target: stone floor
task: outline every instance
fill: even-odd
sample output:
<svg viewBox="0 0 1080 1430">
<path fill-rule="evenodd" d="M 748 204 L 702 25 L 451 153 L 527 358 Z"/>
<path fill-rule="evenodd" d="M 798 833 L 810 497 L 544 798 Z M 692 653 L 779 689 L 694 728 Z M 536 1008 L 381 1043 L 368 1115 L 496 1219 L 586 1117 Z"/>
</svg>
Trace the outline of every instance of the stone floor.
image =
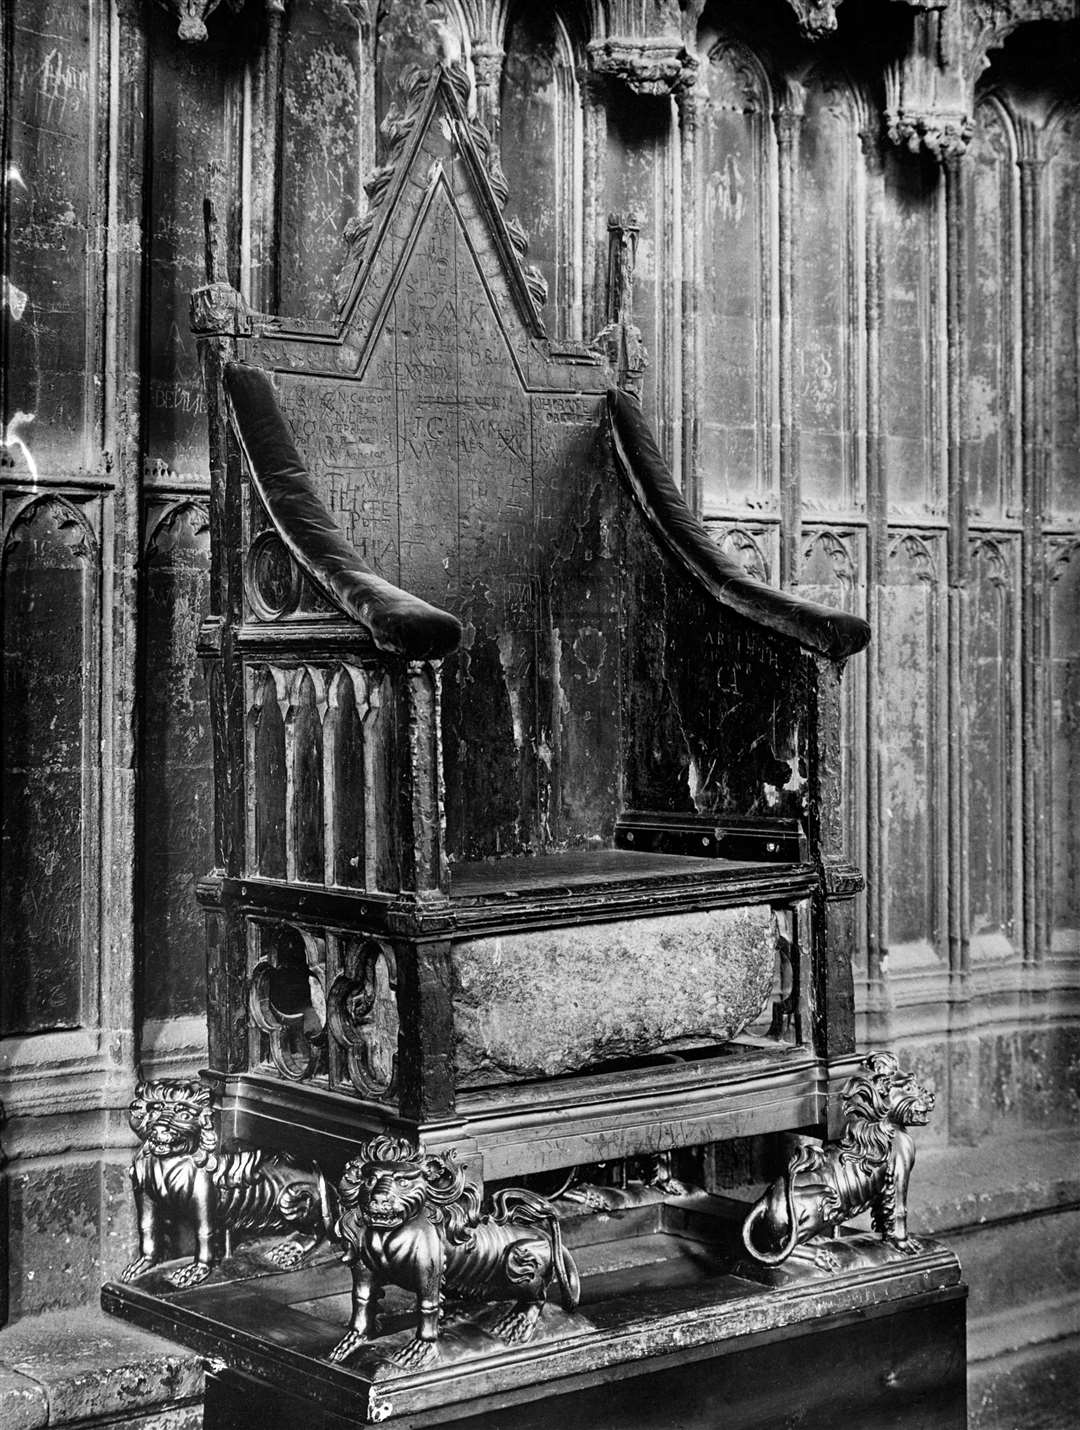
<svg viewBox="0 0 1080 1430">
<path fill-rule="evenodd" d="M 24 1319 L 0 1331 L 0 1430 L 37 1430 L 41 1427 L 90 1424 L 122 1426 L 137 1430 L 200 1430 L 203 1369 L 198 1355 L 106 1316 L 94 1305 L 80 1310 L 59 1312 Z"/>
</svg>

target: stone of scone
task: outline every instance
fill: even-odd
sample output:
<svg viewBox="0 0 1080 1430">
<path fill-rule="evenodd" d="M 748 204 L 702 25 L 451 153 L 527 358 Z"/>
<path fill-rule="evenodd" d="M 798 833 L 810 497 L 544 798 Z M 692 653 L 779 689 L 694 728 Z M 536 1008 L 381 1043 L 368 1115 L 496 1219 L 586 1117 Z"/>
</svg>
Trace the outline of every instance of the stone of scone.
<svg viewBox="0 0 1080 1430">
<path fill-rule="evenodd" d="M 734 1037 L 758 1017 L 773 986 L 777 946 L 776 918 L 768 906 L 751 906 L 519 933 L 459 943 L 452 950 L 454 1023 L 458 1086 L 470 1086 L 573 1072 L 607 1060 L 640 1056 L 694 1044 L 722 1043 Z"/>
</svg>

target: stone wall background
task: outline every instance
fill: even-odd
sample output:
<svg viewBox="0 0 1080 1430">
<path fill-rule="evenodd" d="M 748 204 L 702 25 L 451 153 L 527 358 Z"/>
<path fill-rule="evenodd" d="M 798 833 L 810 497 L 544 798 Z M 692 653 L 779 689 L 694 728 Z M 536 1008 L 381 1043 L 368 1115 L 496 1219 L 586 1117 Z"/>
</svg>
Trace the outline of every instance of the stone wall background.
<svg viewBox="0 0 1080 1430">
<path fill-rule="evenodd" d="M 180 40 L 172 7 L 157 0 L 3 0 L 3 374 L 0 467 L 0 579 L 4 652 L 0 1032 L 8 1315 L 13 1318 L 87 1302 L 128 1255 L 126 1106 L 135 1075 L 190 1071 L 205 1057 L 203 937 L 193 887 L 212 859 L 211 756 L 206 695 L 194 648 L 211 581 L 205 408 L 186 300 L 203 275 L 203 198 L 211 195 L 225 230 L 232 279 L 257 308 L 327 315 L 346 222 L 360 211 L 398 73 L 456 47 L 472 61 L 479 112 L 499 138 L 515 212 L 550 287 L 549 329 L 586 338 L 604 326 L 609 213 L 638 230 L 633 310 L 650 354 L 643 399 L 674 467 L 723 548 L 761 578 L 867 615 L 876 640 L 848 674 L 849 841 L 869 880 L 856 957 L 863 1046 L 896 1046 L 936 1086 L 940 1109 L 928 1139 L 945 1168 L 978 1164 L 1024 1218 L 1076 1205 L 1080 1189 L 1039 1160 L 1077 1122 L 1080 957 L 1080 21 L 1073 0 L 834 0 L 658 0 L 547 4 L 510 0 L 251 0 L 214 9 L 201 44 Z M 1076 1278 L 1058 1275 L 1033 1340 L 1076 1325 Z"/>
</svg>

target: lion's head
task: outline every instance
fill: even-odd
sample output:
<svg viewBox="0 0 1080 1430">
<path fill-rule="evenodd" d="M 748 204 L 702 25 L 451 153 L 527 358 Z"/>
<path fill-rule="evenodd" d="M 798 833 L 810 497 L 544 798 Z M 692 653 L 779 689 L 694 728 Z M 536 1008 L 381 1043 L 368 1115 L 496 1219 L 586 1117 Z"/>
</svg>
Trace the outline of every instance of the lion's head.
<svg viewBox="0 0 1080 1430">
<path fill-rule="evenodd" d="M 841 1145 L 844 1157 L 878 1163 L 887 1155 L 895 1129 L 926 1125 L 935 1104 L 934 1094 L 919 1083 L 911 1072 L 902 1068 L 891 1052 L 872 1053 L 864 1059 L 858 1072 L 849 1079 L 843 1090 L 841 1103 L 846 1125 Z"/>
<path fill-rule="evenodd" d="M 444 1156 L 426 1154 L 406 1141 L 382 1136 L 370 1140 L 346 1166 L 339 1187 L 340 1213 L 334 1233 L 349 1246 L 357 1246 L 365 1228 L 390 1229 L 404 1224 L 426 1210 L 431 1220 L 445 1226 L 448 1239 L 457 1243 L 466 1241 L 479 1212 L 479 1192 L 465 1181 L 465 1169 L 457 1164 L 452 1151 Z"/>
<path fill-rule="evenodd" d="M 156 1157 L 191 1156 L 197 1166 L 205 1166 L 217 1151 L 218 1143 L 211 1089 L 196 1081 L 169 1080 L 138 1083 L 129 1110 L 129 1123 L 147 1152 Z"/>
</svg>

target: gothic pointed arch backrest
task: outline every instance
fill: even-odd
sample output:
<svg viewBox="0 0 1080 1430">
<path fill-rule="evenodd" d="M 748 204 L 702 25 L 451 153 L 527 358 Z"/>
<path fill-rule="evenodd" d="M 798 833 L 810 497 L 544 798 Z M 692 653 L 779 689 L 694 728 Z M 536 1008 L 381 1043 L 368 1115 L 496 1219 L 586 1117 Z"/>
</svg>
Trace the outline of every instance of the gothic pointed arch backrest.
<svg viewBox="0 0 1080 1430">
<path fill-rule="evenodd" d="M 470 112 L 465 71 L 442 68 L 433 79 L 412 76 L 385 126 L 386 162 L 369 183 L 370 209 L 349 234 L 349 254 L 338 285 L 339 317 L 331 322 L 282 319 L 265 322 L 239 344 L 239 357 L 270 375 L 276 400 L 319 497 L 349 542 L 378 575 L 459 618 L 464 632 L 460 650 L 444 663 L 442 710 L 448 841 L 451 853 L 476 857 L 544 846 L 564 839 L 609 836 L 614 823 L 617 754 L 612 748 L 603 771 L 575 784 L 600 792 L 563 810 L 556 791 L 574 758 L 561 737 L 578 683 L 614 722 L 618 672 L 614 552 L 591 533 L 600 519 L 596 491 L 601 402 L 609 376 L 601 358 L 582 346 L 550 341 L 541 315 L 544 284 L 527 263 L 525 236 L 502 213 L 508 190 L 492 143 Z M 256 498 L 249 508 L 249 587 L 262 611 L 283 577 L 274 564 L 283 558 Z M 309 591 L 294 609 L 297 620 L 312 609 Z"/>
</svg>

